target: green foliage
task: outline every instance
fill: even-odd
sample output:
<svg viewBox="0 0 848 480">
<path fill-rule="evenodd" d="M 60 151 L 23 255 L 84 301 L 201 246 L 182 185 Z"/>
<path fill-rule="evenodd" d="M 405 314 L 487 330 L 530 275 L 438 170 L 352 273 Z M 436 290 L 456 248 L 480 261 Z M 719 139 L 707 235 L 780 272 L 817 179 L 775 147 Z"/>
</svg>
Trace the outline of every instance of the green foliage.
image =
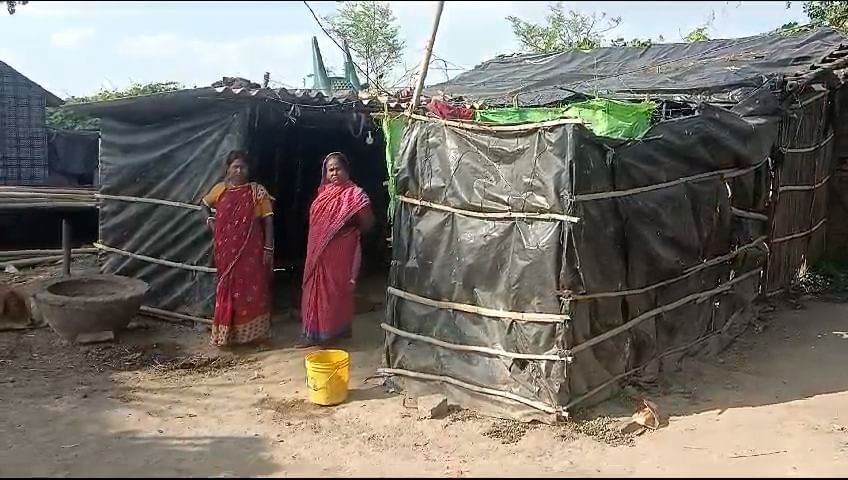
<svg viewBox="0 0 848 480">
<path fill-rule="evenodd" d="M 712 40 L 711 39 L 707 32 L 709 27 L 702 26 L 696 28 L 687 34 L 684 38 L 685 42 L 692 43 L 706 41 Z"/>
<path fill-rule="evenodd" d="M 816 27 L 824 26 L 828 26 L 844 32 L 848 32 L 848 2 L 844 1 L 804 1 L 802 5 L 803 10 L 810 20 L 811 24 Z M 786 6 L 789 8 L 792 2 L 787 2 Z"/>
<path fill-rule="evenodd" d="M 25 5 L 30 2 L 27 0 L 6 0 L 6 4 L 8 13 L 12 16 L 16 11 L 17 7 Z"/>
<path fill-rule="evenodd" d="M 693 43 L 712 40 L 708 32 L 712 27 L 715 20 L 715 12 L 712 12 L 709 18 L 702 24 L 683 36 L 684 42 Z"/>
<path fill-rule="evenodd" d="M 572 10 L 566 10 L 563 2 L 558 2 L 553 6 L 549 6 L 550 12 L 546 17 L 544 25 L 529 22 L 514 16 L 506 17 L 512 27 L 513 33 L 524 49 L 533 53 L 548 54 L 561 52 L 573 49 L 581 49 L 586 50 L 600 47 L 604 33 L 617 27 L 621 22 L 621 17 L 607 17 L 606 13 L 599 13 L 585 14 Z"/>
<path fill-rule="evenodd" d="M 810 24 L 802 25 L 797 22 L 791 22 L 784 24 L 780 27 L 767 33 L 769 34 L 792 35 L 800 33 L 811 32 L 814 28 L 814 26 Z"/>
<path fill-rule="evenodd" d="M 178 82 L 169 81 L 144 84 L 134 82 L 124 89 L 102 89 L 93 95 L 81 97 L 71 97 L 65 100 L 66 104 L 73 104 L 112 100 L 117 99 L 179 90 L 185 88 Z M 99 123 L 97 119 L 75 115 L 59 107 L 57 108 L 48 108 L 47 115 L 47 123 L 50 127 L 62 129 L 89 130 L 95 130 L 99 128 Z"/>
<path fill-rule="evenodd" d="M 354 1 L 350 2 L 341 2 L 336 14 L 325 19 L 329 24 L 330 33 L 340 42 L 346 41 L 356 64 L 364 71 L 369 82 L 378 82 L 392 71 L 401 61 L 405 42 L 401 39 L 399 26 L 388 2 L 370 1 Z"/>
</svg>

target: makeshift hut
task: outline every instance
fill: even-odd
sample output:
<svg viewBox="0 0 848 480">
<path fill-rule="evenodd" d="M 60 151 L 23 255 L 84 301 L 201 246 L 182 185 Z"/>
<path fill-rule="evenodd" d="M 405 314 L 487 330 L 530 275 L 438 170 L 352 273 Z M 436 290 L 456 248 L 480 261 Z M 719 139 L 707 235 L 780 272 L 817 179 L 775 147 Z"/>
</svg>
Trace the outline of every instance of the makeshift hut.
<svg viewBox="0 0 848 480">
<path fill-rule="evenodd" d="M 394 186 L 393 260 L 389 280 L 384 373 L 412 393 L 442 392 L 462 406 L 520 420 L 554 421 L 576 406 L 605 398 L 629 375 L 649 381 L 690 353 L 721 348 L 745 327 L 755 298 L 787 289 L 804 265 L 818 255 L 824 242 L 827 190 L 833 142 L 833 99 L 842 83 L 833 72 L 846 65 L 844 38 L 831 29 L 795 34 L 777 34 L 730 40 L 499 57 L 428 90 L 454 105 L 430 109 L 443 119 L 413 115 L 387 121 Z"/>
<path fill-rule="evenodd" d="M 309 206 L 320 181 L 321 162 L 327 153 L 343 150 L 351 160 L 352 177 L 370 195 L 380 225 L 386 225 L 385 161 L 382 134 L 354 93 L 336 91 L 330 96 L 310 90 L 252 89 L 224 86 L 192 89 L 65 107 L 78 114 L 100 118 L 101 140 L 98 201 L 100 209 L 99 248 L 105 255 L 104 272 L 140 278 L 152 286 L 145 305 L 150 313 L 210 318 L 214 309 L 215 277 L 211 235 L 200 212 L 200 198 L 224 176 L 223 160 L 232 149 L 248 150 L 255 164 L 254 178 L 265 186 L 275 198 L 276 267 L 282 282 L 288 276 L 297 288 L 305 253 Z M 386 237 L 372 236 L 363 249 L 364 262 L 377 262 Z M 277 295 L 276 303 L 286 303 Z"/>
</svg>

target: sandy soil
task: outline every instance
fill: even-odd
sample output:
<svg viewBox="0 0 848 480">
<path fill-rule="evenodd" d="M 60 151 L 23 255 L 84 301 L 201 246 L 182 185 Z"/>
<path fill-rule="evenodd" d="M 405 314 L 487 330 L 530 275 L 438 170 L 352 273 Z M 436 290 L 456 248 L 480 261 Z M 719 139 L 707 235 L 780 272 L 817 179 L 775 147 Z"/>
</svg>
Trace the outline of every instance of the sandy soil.
<svg viewBox="0 0 848 480">
<path fill-rule="evenodd" d="M 649 397 L 671 416 L 667 427 L 636 438 L 631 446 L 611 446 L 592 437 L 574 433 L 573 427 L 523 426 L 458 414 L 439 420 L 419 420 L 400 398 L 364 381 L 381 363 L 380 311 L 357 317 L 354 340 L 343 346 L 351 352 L 353 365 L 350 401 L 336 408 L 317 408 L 305 403 L 304 351 L 291 349 L 297 326 L 292 323 L 278 324 L 275 344 L 265 351 L 250 350 L 189 369 L 174 368 L 174 358 L 213 359 L 216 352 L 205 346 L 205 330 L 147 321 L 138 323 L 115 346 L 64 346 L 49 329 L 0 333 L 0 476 L 449 476 L 834 476 L 848 473 L 848 373 L 848 304 L 809 303 L 806 309 L 781 311 L 762 332 L 749 331 L 721 356 L 707 361 L 687 360 L 682 371 L 669 377 Z M 629 407 L 618 401 L 605 403 L 605 412 Z"/>
</svg>

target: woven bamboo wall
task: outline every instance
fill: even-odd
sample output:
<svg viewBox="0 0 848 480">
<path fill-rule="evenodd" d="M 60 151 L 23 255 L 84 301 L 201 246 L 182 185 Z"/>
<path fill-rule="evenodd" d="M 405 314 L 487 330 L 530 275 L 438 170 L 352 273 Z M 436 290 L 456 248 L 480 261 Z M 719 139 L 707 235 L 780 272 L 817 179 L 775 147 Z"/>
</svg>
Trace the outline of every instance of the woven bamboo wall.
<svg viewBox="0 0 848 480">
<path fill-rule="evenodd" d="M 802 94 L 796 102 L 790 106 L 781 123 L 779 150 L 774 154 L 775 165 L 772 192 L 772 203 L 769 238 L 770 253 L 765 281 L 765 295 L 772 295 L 782 292 L 792 284 L 807 267 L 824 253 L 827 225 L 828 203 L 828 184 L 831 177 L 831 163 L 835 138 L 830 119 L 833 94 L 823 89 L 811 88 Z"/>
<path fill-rule="evenodd" d="M 45 183 L 48 173 L 46 116 L 46 99 L 43 93 L 36 88 L 33 83 L 15 71 L 0 62 L 0 185 L 41 185 Z"/>
</svg>

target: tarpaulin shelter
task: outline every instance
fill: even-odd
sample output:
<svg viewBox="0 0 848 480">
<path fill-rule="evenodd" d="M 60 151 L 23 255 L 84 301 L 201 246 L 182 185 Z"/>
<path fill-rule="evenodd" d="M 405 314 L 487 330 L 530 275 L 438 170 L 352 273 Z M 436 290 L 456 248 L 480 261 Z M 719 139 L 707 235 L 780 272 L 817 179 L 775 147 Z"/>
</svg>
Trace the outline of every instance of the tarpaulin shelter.
<svg viewBox="0 0 848 480">
<path fill-rule="evenodd" d="M 236 149 L 248 150 L 256 163 L 253 176 L 276 197 L 275 212 L 278 263 L 297 279 L 305 250 L 308 208 L 320 180 L 321 159 L 331 151 L 343 151 L 351 158 L 352 176 L 370 195 L 380 222 L 385 202 L 383 150 L 382 137 L 356 96 L 337 92 L 332 97 L 311 91 L 227 88 L 199 88 L 66 107 L 75 113 L 101 118 L 101 144 L 98 199 L 100 207 L 99 249 L 105 253 L 104 272 L 144 279 L 151 287 L 145 306 L 167 312 L 209 318 L 214 308 L 215 275 L 210 234 L 199 211 L 200 198 L 224 176 L 223 161 L 229 151 Z"/>
<path fill-rule="evenodd" d="M 479 107 L 568 107 L 568 102 L 602 95 L 619 99 L 654 99 L 665 105 L 672 100 L 684 106 L 678 114 L 662 114 L 646 132 L 627 138 L 602 137 L 577 118 L 550 118 L 530 123 L 486 117 L 489 123 L 454 121 L 413 115 L 390 120 L 396 150 L 389 150 L 396 196 L 386 332 L 386 373 L 412 393 L 441 391 L 461 405 L 505 417 L 551 421 L 579 405 L 605 398 L 628 375 L 650 380 L 687 353 L 722 347 L 745 327 L 755 297 L 784 290 L 807 259 L 816 257 L 822 240 L 832 135 L 830 99 L 841 83 L 832 73 L 846 64 L 843 37 L 828 29 L 809 33 L 636 48 L 615 48 L 496 58 L 427 91 Z"/>
</svg>

